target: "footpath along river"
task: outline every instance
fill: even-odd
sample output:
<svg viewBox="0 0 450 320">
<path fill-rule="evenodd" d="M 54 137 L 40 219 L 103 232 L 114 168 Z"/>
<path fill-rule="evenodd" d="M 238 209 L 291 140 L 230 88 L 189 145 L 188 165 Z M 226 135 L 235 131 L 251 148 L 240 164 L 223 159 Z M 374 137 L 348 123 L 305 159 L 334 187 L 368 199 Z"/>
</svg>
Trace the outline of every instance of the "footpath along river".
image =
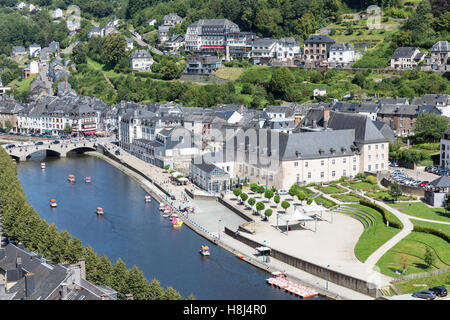
<svg viewBox="0 0 450 320">
<path fill-rule="evenodd" d="M 81 240 L 84 246 L 90 245 L 99 254 L 106 254 L 114 264 L 120 256 L 130 269 L 135 263 L 148 279 L 157 278 L 163 287 L 173 286 L 185 298 L 192 292 L 197 299 L 238 300 L 255 299 L 268 300 L 289 299 L 300 299 L 264 283 L 269 274 L 240 260 L 225 250 L 216 246 L 185 226 L 175 230 L 166 218 L 159 213 L 159 203 L 154 200 L 148 204 L 143 200 L 146 193 L 137 182 L 113 166 L 95 157 L 81 155 L 67 158 L 38 158 L 18 164 L 18 176 L 28 200 L 42 218 L 49 223 L 54 223 L 60 232 L 64 229 Z M 211 257 L 202 257 L 199 253 L 200 246 L 205 244 L 210 245 Z M 103 217 L 98 217 L 95 212 L 97 206 L 101 206 L 105 213 Z M 67 180 L 68 174 L 75 174 L 76 184 L 70 184 Z M 58 208 L 50 208 L 49 203 L 50 198 L 55 198 L 58 204 Z M 83 181 L 86 176 L 92 177 L 92 181 L 89 185 Z M 40 161 L 46 161 L 46 170 L 40 169 Z"/>
</svg>

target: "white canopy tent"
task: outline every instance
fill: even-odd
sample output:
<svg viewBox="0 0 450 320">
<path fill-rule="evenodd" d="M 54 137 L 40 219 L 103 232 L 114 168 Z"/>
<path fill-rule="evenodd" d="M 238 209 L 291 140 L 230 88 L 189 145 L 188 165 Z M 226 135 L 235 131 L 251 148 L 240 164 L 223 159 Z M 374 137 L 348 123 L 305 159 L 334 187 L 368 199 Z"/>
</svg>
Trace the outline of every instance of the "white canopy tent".
<svg viewBox="0 0 450 320">
<path fill-rule="evenodd" d="M 285 215 L 284 215 L 280 217 L 282 220 L 286 221 L 286 233 L 288 233 L 288 228 L 289 222 L 293 222 L 291 221 L 297 222 L 316 221 L 316 225 L 315 228 L 317 231 L 317 223 L 316 219 L 302 212 L 296 207 L 293 214 Z M 277 229 L 278 227 L 278 214 L 277 216 Z"/>
<path fill-rule="evenodd" d="M 319 214 L 322 219 L 323 212 L 330 212 L 331 214 L 331 223 L 333 220 L 332 211 L 325 207 L 321 205 L 319 205 L 313 200 L 310 204 L 302 208 L 303 213 L 307 214 L 308 215 Z"/>
<path fill-rule="evenodd" d="M 185 176 L 180 172 L 176 171 L 172 173 L 172 177 L 176 178 L 181 175 Z"/>
</svg>

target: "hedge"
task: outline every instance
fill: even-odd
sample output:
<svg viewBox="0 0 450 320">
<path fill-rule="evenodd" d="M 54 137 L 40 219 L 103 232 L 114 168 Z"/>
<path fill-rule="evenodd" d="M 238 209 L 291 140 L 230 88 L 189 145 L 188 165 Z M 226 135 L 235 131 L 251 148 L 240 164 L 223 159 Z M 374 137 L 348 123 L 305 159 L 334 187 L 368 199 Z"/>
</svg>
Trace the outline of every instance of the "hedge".
<svg viewBox="0 0 450 320">
<path fill-rule="evenodd" d="M 395 227 L 393 228 L 403 229 L 403 224 L 400 222 L 395 221 L 391 218 L 391 214 L 389 211 L 375 203 L 365 200 L 359 200 L 360 204 L 366 206 L 370 207 L 376 210 L 382 214 L 383 218 L 383 222 L 386 223 L 386 221 L 388 221 L 390 226 Z"/>
<path fill-rule="evenodd" d="M 435 229 L 427 227 L 420 226 L 414 225 L 413 230 L 413 231 L 426 233 L 434 235 L 441 238 L 446 241 L 450 243 L 450 235 L 440 230 Z"/>
</svg>

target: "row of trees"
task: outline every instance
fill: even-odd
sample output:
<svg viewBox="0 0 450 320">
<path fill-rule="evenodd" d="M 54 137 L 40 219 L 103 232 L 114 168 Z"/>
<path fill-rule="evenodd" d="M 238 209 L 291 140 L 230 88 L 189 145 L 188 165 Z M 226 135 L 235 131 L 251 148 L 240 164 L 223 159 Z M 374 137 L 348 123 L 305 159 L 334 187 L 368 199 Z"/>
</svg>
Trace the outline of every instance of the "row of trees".
<svg viewBox="0 0 450 320">
<path fill-rule="evenodd" d="M 41 253 L 55 264 L 63 262 L 75 263 L 81 258 L 86 258 L 86 276 L 87 280 L 100 285 L 106 285 L 116 290 L 120 299 L 124 299 L 126 294 L 131 293 L 135 299 L 144 300 L 177 300 L 182 299 L 181 295 L 172 287 L 163 290 L 158 280 L 154 279 L 149 283 L 137 266 L 127 270 L 125 263 L 120 259 L 113 265 L 106 255 L 99 256 L 90 246 L 85 247 L 77 237 L 72 237 L 66 230 L 59 232 L 54 224 L 50 225 L 38 215 L 28 203 L 17 176 L 17 169 L 4 149 L 0 147 L 0 192 L 2 216 L 2 224 L 5 234 L 23 243 L 27 250 Z"/>
</svg>

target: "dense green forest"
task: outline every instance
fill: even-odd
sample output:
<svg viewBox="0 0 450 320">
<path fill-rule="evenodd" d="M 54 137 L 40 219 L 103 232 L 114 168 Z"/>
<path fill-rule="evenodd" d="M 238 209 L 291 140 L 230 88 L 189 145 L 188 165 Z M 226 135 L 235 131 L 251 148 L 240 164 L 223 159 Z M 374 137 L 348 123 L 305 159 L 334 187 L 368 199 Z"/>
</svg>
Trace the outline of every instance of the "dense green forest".
<svg viewBox="0 0 450 320">
<path fill-rule="evenodd" d="M 117 291 L 119 299 L 124 299 L 126 294 L 131 293 L 136 300 L 179 300 L 183 298 L 173 287 L 163 289 L 158 280 L 154 279 L 150 283 L 136 265 L 129 270 L 120 258 L 113 265 L 106 255 L 99 256 L 91 247 L 85 247 L 77 237 L 72 237 L 66 230 L 59 232 L 54 224 L 50 225 L 39 216 L 27 200 L 17 176 L 17 167 L 3 148 L 0 148 L 0 193 L 2 216 L 2 225 L 5 233 L 23 243 L 27 250 L 40 253 L 55 264 L 63 262 L 76 263 L 80 257 L 86 259 L 86 279 L 96 284 L 109 286 Z M 194 299 L 193 294 L 188 299 Z"/>
</svg>

